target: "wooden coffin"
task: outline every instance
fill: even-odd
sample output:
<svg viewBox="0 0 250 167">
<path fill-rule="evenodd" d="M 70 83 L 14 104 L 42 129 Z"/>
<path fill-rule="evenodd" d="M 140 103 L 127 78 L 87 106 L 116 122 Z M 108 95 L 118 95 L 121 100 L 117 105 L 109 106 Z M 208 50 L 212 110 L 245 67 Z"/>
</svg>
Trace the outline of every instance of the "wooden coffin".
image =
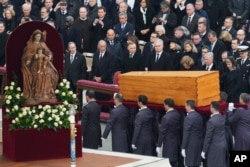
<svg viewBox="0 0 250 167">
<path fill-rule="evenodd" d="M 180 106 L 184 105 L 186 100 L 190 99 L 195 100 L 197 106 L 202 106 L 209 105 L 213 100 L 218 101 L 220 92 L 219 83 L 219 71 L 170 71 L 168 72 L 164 71 L 159 72 L 131 72 L 119 75 L 119 90 L 124 96 L 125 100 L 137 101 L 137 95 L 143 94 L 147 96 L 150 103 L 162 104 L 165 98 L 173 98 L 176 105 Z"/>
</svg>

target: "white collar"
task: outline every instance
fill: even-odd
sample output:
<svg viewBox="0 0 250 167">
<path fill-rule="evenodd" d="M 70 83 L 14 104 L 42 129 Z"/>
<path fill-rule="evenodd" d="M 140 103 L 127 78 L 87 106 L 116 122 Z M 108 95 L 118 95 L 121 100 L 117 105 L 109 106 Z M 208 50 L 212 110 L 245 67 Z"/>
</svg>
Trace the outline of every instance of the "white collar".
<svg viewBox="0 0 250 167">
<path fill-rule="evenodd" d="M 144 109 L 147 109 L 147 106 L 143 106 L 138 110 L 140 111 Z"/>
<path fill-rule="evenodd" d="M 210 117 L 212 117 L 220 113 L 218 112 L 215 113 L 210 115 Z"/>
</svg>

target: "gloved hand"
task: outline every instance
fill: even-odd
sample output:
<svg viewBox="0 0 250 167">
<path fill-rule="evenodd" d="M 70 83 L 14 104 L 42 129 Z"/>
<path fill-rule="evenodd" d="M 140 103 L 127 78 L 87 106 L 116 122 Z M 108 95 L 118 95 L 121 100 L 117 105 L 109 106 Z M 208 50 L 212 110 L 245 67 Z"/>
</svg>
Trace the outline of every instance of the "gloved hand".
<svg viewBox="0 0 250 167">
<path fill-rule="evenodd" d="M 137 148 L 133 143 L 131 146 L 133 150 L 137 149 Z"/>
<path fill-rule="evenodd" d="M 234 104 L 235 103 L 229 103 L 228 106 L 228 112 L 230 112 L 234 110 L 235 109 Z"/>
<path fill-rule="evenodd" d="M 101 137 L 101 140 L 103 141 L 107 140 L 105 138 Z"/>
<path fill-rule="evenodd" d="M 205 152 L 202 151 L 201 153 L 201 157 L 204 159 L 206 159 L 205 156 Z"/>
<path fill-rule="evenodd" d="M 156 153 L 159 154 L 161 153 L 161 147 L 156 147 Z"/>
<path fill-rule="evenodd" d="M 186 157 L 186 154 L 185 149 L 182 149 L 181 152 L 182 156 L 185 157 Z"/>
</svg>

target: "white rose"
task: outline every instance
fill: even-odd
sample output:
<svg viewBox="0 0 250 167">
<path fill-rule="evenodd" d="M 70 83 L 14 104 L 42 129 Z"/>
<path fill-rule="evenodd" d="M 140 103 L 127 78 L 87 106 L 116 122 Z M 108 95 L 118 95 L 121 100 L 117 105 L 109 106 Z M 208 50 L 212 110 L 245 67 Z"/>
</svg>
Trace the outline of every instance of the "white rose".
<svg viewBox="0 0 250 167">
<path fill-rule="evenodd" d="M 6 111 L 8 113 L 11 111 L 7 108 Z"/>
<path fill-rule="evenodd" d="M 10 95 L 7 97 L 10 101 L 12 98 L 12 96 Z"/>
<path fill-rule="evenodd" d="M 66 95 L 64 91 L 62 94 L 62 96 L 65 96 Z"/>
<path fill-rule="evenodd" d="M 52 112 L 50 108 L 49 110 L 48 108 L 47 113 L 51 113 Z"/>
<path fill-rule="evenodd" d="M 62 111 L 66 111 L 68 109 L 64 108 L 63 107 Z"/>
<path fill-rule="evenodd" d="M 73 94 L 72 97 L 75 98 L 76 98 L 76 94 Z"/>
<path fill-rule="evenodd" d="M 69 83 L 68 85 L 67 83 L 66 88 L 69 89 L 70 87 Z"/>
<path fill-rule="evenodd" d="M 68 105 L 68 101 L 64 101 L 63 103 L 64 105 Z"/>
<path fill-rule="evenodd" d="M 38 109 L 42 109 L 43 108 L 42 105 L 38 105 Z"/>
<path fill-rule="evenodd" d="M 73 93 L 73 91 L 69 91 L 69 94 L 72 95 Z"/>
<path fill-rule="evenodd" d="M 57 115 L 55 118 L 55 119 L 57 122 L 61 120 L 60 119 Z"/>
<path fill-rule="evenodd" d="M 12 123 L 15 124 L 17 122 L 14 120 L 12 120 Z"/>
<path fill-rule="evenodd" d="M 6 91 L 10 88 L 8 86 L 5 86 L 4 90 Z"/>
<path fill-rule="evenodd" d="M 64 85 L 61 81 L 60 86 L 64 86 Z"/>
<path fill-rule="evenodd" d="M 6 104 L 10 104 L 10 100 L 7 99 L 6 102 Z"/>
<path fill-rule="evenodd" d="M 13 82 L 11 82 L 10 85 L 13 86 L 16 84 Z"/>
<path fill-rule="evenodd" d="M 60 112 L 60 115 L 63 116 L 65 114 L 62 112 Z"/>
<path fill-rule="evenodd" d="M 21 88 L 19 87 L 17 87 L 17 91 L 21 91 Z"/>
<path fill-rule="evenodd" d="M 28 111 L 28 114 L 31 115 L 33 113 L 30 111 Z"/>
<path fill-rule="evenodd" d="M 67 79 L 63 79 L 63 82 L 66 83 L 67 81 Z"/>
<path fill-rule="evenodd" d="M 59 121 L 59 124 L 62 125 L 62 121 Z"/>
<path fill-rule="evenodd" d="M 21 119 L 23 117 L 22 113 L 19 113 L 18 115 Z"/>
<path fill-rule="evenodd" d="M 16 105 L 14 106 L 14 110 L 18 110 L 19 107 Z"/>
<path fill-rule="evenodd" d="M 35 124 L 34 127 L 35 128 L 39 127 Z"/>
<path fill-rule="evenodd" d="M 25 117 L 27 114 L 27 113 L 24 109 L 23 114 Z"/>
<path fill-rule="evenodd" d="M 43 123 L 45 121 L 42 119 L 38 121 L 40 122 L 38 123 Z"/>
<path fill-rule="evenodd" d="M 47 119 L 50 121 L 53 119 L 50 117 Z"/>
<path fill-rule="evenodd" d="M 54 122 L 54 126 L 57 127 L 58 125 L 58 123 L 56 122 Z"/>
<path fill-rule="evenodd" d="M 39 117 L 42 118 L 45 116 L 42 114 L 40 114 Z"/>
<path fill-rule="evenodd" d="M 33 108 L 32 113 L 36 113 L 36 112 Z"/>
<path fill-rule="evenodd" d="M 20 95 L 18 93 L 16 96 L 17 99 L 20 99 Z"/>
<path fill-rule="evenodd" d="M 19 121 L 19 118 L 17 117 L 16 116 L 15 121 Z"/>
<path fill-rule="evenodd" d="M 35 119 L 38 119 L 40 117 L 37 115 L 35 115 Z"/>
<path fill-rule="evenodd" d="M 59 92 L 58 88 L 57 90 L 56 88 L 55 93 L 58 94 Z"/>
<path fill-rule="evenodd" d="M 53 109 L 52 112 L 53 113 L 57 113 L 58 112 L 57 109 Z"/>
<path fill-rule="evenodd" d="M 9 89 L 12 90 L 14 89 L 13 86 L 10 86 Z"/>
</svg>

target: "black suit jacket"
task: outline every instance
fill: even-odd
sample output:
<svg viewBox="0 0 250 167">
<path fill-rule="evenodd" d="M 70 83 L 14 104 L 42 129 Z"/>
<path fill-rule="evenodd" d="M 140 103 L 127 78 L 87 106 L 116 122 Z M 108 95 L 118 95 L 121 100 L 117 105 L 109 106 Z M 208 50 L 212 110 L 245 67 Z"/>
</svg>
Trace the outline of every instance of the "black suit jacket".
<svg viewBox="0 0 250 167">
<path fill-rule="evenodd" d="M 137 51 L 133 56 L 133 58 L 129 58 L 129 53 L 126 53 L 124 56 L 122 68 L 122 73 L 133 71 L 139 71 L 143 70 L 142 56 L 141 55 L 140 51 Z"/>
<path fill-rule="evenodd" d="M 127 108 L 122 104 L 121 104 L 117 106 L 111 111 L 110 118 L 107 123 L 106 127 L 103 133 L 103 137 L 106 138 L 109 134 L 110 131 L 112 131 L 112 151 L 124 152 L 128 152 L 128 147 L 129 149 L 128 142 L 128 124 L 129 112 Z"/>
<path fill-rule="evenodd" d="M 173 38 L 174 35 L 173 31 L 175 27 L 176 29 L 177 23 L 177 16 L 174 12 L 170 10 L 168 13 L 166 18 L 164 19 L 167 21 L 165 25 L 164 23 L 164 27 L 166 31 L 166 34 L 165 34 L 167 38 Z M 163 13 L 161 12 L 159 12 L 157 16 L 157 18 L 161 18 L 163 17 Z M 162 24 L 159 22 L 157 22 L 157 24 Z"/>
<path fill-rule="evenodd" d="M 133 35 L 134 33 L 134 25 L 128 22 L 127 22 L 125 26 L 124 30 L 122 30 L 121 25 L 120 23 L 119 23 L 114 26 L 114 30 L 117 37 L 120 42 L 124 45 L 124 42 L 128 41 L 127 40 L 127 36 L 129 35 Z"/>
<path fill-rule="evenodd" d="M 72 63 L 70 63 L 70 55 L 68 52 L 65 56 L 65 67 L 64 71 L 66 79 L 68 79 L 73 85 L 75 90 L 76 86 L 77 80 L 82 79 L 86 79 L 87 68 L 86 61 L 85 57 L 80 53 L 78 52 L 76 52 L 74 59 Z"/>
<path fill-rule="evenodd" d="M 224 44 L 221 40 L 218 39 L 215 44 L 212 51 L 214 54 L 214 60 L 216 63 L 220 63 L 222 61 L 221 56 L 222 52 L 227 50 L 226 49 L 226 48 Z"/>
<path fill-rule="evenodd" d="M 199 166 L 201 162 L 201 159 L 200 154 L 202 149 L 203 135 L 203 121 L 202 117 L 199 113 L 195 111 L 192 111 L 188 113 L 184 120 L 183 131 L 182 149 L 185 149 L 186 153 L 185 161 L 185 165 L 190 166 Z"/>
<path fill-rule="evenodd" d="M 5 32 L 1 33 L 0 34 L 0 66 L 4 66 L 5 62 L 5 49 L 8 37 L 8 34 Z"/>
<path fill-rule="evenodd" d="M 83 143 L 83 147 L 88 148 L 96 149 L 101 146 L 102 146 L 101 135 L 100 116 L 101 108 L 98 103 L 95 102 L 97 101 L 89 101 L 88 104 L 83 107 L 82 120 L 82 125 Z"/>
<path fill-rule="evenodd" d="M 231 14 L 235 13 L 237 17 L 238 16 L 241 16 L 242 18 L 242 20 L 244 20 L 248 17 L 249 9 L 250 5 L 249 7 L 249 0 L 230 0 L 228 4 L 228 8 Z"/>
<path fill-rule="evenodd" d="M 173 110 L 166 112 L 162 119 L 161 124 L 161 128 L 160 126 L 158 141 L 157 146 L 160 147 L 163 143 L 163 149 L 162 153 L 164 158 L 169 158 L 170 162 L 173 161 L 177 161 L 178 159 L 178 148 L 180 144 L 180 131 L 181 119 L 181 115 L 177 110 L 173 109 Z"/>
<path fill-rule="evenodd" d="M 185 15 L 182 20 L 182 26 L 188 27 L 187 28 L 190 32 L 191 34 L 196 32 L 197 30 L 197 25 L 199 17 L 199 15 L 195 14 L 194 15 L 190 23 L 190 24 L 187 25 L 188 19 L 188 15 Z"/>
<path fill-rule="evenodd" d="M 99 59 L 99 55 L 100 53 L 98 50 L 94 55 L 92 65 L 92 73 L 93 77 L 101 77 L 102 79 L 102 83 L 112 83 L 112 75 L 114 71 L 114 66 L 113 61 L 114 59 L 112 55 L 106 50 L 106 51 L 102 59 Z"/>
<path fill-rule="evenodd" d="M 150 56 L 149 63 L 148 61 L 148 66 L 147 66 L 149 71 L 168 71 L 173 70 L 173 63 L 172 59 L 170 55 L 163 51 L 161 55 L 159 60 L 156 62 L 155 63 L 156 56 L 156 52 L 153 52 Z"/>
</svg>

